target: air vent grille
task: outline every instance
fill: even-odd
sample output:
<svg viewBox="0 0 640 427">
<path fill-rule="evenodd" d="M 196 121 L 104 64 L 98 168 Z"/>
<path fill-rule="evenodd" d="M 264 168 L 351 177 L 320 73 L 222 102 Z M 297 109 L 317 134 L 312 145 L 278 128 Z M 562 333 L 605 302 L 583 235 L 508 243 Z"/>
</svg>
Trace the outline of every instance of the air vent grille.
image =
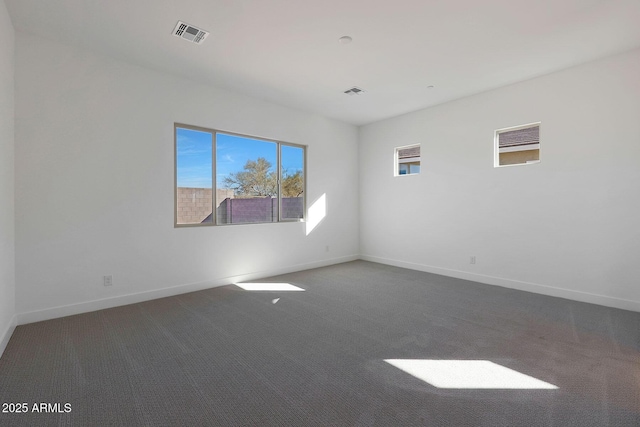
<svg viewBox="0 0 640 427">
<path fill-rule="evenodd" d="M 203 42 L 210 33 L 189 24 L 187 24 L 181 21 L 179 21 L 174 29 L 173 34 L 174 36 L 179 37 L 194 43 L 199 44 Z"/>
<path fill-rule="evenodd" d="M 345 94 L 352 95 L 359 95 L 365 92 L 364 91 L 364 90 L 360 88 L 356 87 L 353 87 L 349 89 L 344 91 Z"/>
</svg>

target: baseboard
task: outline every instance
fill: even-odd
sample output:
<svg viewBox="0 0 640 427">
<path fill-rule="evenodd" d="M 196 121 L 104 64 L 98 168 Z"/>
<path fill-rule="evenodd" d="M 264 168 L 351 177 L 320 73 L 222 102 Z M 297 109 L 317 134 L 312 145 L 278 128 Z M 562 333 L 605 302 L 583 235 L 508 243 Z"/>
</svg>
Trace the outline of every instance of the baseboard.
<svg viewBox="0 0 640 427">
<path fill-rule="evenodd" d="M 0 336 L 0 356 L 1 358 L 15 329 L 17 325 L 18 317 L 16 314 L 10 320 L 9 324 L 6 330 Z"/>
<path fill-rule="evenodd" d="M 640 312 L 640 301 L 628 300 L 602 295 L 589 293 L 534 283 L 502 278 L 463 271 L 432 266 L 379 257 L 368 255 L 361 255 L 360 259 L 373 262 L 426 272 L 503 287 L 583 302 L 627 310 Z"/>
<path fill-rule="evenodd" d="M 0 356 L 6 347 L 16 325 L 20 325 L 88 312 L 152 300 L 160 298 L 222 286 L 241 281 L 254 280 L 267 277 L 347 262 L 359 259 L 389 265 L 426 272 L 508 288 L 526 291 L 546 295 L 622 309 L 640 312 L 640 301 L 626 300 L 618 298 L 521 281 L 444 268 L 368 255 L 352 255 L 306 263 L 228 277 L 212 279 L 207 281 L 185 284 L 149 291 L 84 302 L 17 314 L 13 317 L 9 326 L 0 339 Z"/>
<path fill-rule="evenodd" d="M 275 269 L 248 273 L 229 277 L 219 278 L 201 282 L 185 284 L 149 291 L 124 295 L 103 299 L 89 301 L 40 310 L 21 313 L 17 314 L 17 324 L 25 324 L 105 309 L 157 299 L 231 284 L 238 282 L 252 280 L 294 272 L 352 261 L 359 259 L 358 255 L 347 256 L 283 267 Z"/>
</svg>

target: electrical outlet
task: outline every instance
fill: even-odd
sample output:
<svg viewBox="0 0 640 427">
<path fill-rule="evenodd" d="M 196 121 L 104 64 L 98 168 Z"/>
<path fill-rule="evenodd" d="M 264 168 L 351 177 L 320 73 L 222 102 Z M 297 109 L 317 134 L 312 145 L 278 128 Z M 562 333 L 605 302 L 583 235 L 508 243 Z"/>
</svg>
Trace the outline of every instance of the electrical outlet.
<svg viewBox="0 0 640 427">
<path fill-rule="evenodd" d="M 105 275 L 107 276 L 103 276 L 103 280 L 104 286 L 112 286 L 113 284 L 113 276 L 111 275 Z"/>
<path fill-rule="evenodd" d="M 476 256 L 470 256 L 470 264 L 476 264 Z"/>
</svg>

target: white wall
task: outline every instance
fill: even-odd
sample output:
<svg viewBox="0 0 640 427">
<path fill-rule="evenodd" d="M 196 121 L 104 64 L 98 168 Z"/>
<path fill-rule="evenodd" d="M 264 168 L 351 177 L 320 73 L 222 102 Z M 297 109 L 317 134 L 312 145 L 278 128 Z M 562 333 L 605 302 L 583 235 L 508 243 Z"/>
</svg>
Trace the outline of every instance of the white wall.
<svg viewBox="0 0 640 427">
<path fill-rule="evenodd" d="M 0 0 L 0 355 L 2 354 L 15 325 L 15 247 L 14 240 L 15 236 L 14 227 L 14 31 L 4 1 Z"/>
<path fill-rule="evenodd" d="M 357 127 L 202 85 L 17 32 L 16 45 L 16 304 L 21 323 L 146 299 L 219 284 L 228 284 L 235 276 L 257 277 L 354 259 L 358 255 L 357 148 Z M 196 125 L 308 145 L 308 203 L 326 193 L 327 217 L 307 236 L 304 223 L 287 223 L 174 229 L 173 224 L 174 153 L 173 122 Z M 113 274 L 114 287 L 103 287 L 102 277 Z M 189 284 L 181 289 L 166 289 Z"/>
<path fill-rule="evenodd" d="M 233 281 L 343 261 L 362 255 L 366 259 L 640 311 L 640 265 L 635 258 L 640 252 L 640 191 L 640 50 L 363 127 L 358 132 L 355 127 L 124 63 L 94 53 L 17 33 L 15 66 L 15 286 L 13 263 L 13 115 L 12 64 L 12 27 L 2 24 L 2 162 L 0 194 L 2 201 L 2 267 L 0 332 L 12 324 L 14 288 L 16 310 L 22 323 L 127 303 Z M 308 236 L 302 223 L 173 229 L 173 122 L 210 127 L 308 145 L 308 205 L 325 193 L 328 216 Z M 542 163 L 525 167 L 493 168 L 493 130 L 541 120 Z M 421 142 L 424 172 L 418 176 L 393 178 L 393 147 Z M 113 274 L 114 287 L 102 287 L 102 275 Z M 478 257 L 475 265 L 468 264 L 470 254 Z M 8 21 L 6 11 L 0 9 L 0 19 Z"/>
<path fill-rule="evenodd" d="M 360 230 L 361 252 L 366 259 L 516 288 L 640 311 L 640 96 L 640 50 L 631 52 L 366 126 L 360 128 Z M 494 129 L 541 121 L 541 164 L 500 168 L 493 168 L 493 143 Z M 393 178 L 393 147 L 415 143 L 422 144 L 422 174 Z M 469 265 L 472 254 L 476 256 L 477 264 Z"/>
</svg>

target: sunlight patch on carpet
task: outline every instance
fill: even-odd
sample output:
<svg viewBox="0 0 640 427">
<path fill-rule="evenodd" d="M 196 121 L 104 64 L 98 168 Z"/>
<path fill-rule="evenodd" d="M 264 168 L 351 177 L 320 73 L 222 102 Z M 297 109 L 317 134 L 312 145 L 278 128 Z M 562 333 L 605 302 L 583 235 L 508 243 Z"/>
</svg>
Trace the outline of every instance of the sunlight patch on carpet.
<svg viewBox="0 0 640 427">
<path fill-rule="evenodd" d="M 438 360 L 416 359 L 386 359 L 385 362 L 437 388 L 454 389 L 556 389 L 559 387 L 487 360 Z"/>
<path fill-rule="evenodd" d="M 245 290 L 250 291 L 305 291 L 305 289 L 296 286 L 289 283 L 263 283 L 254 282 L 250 283 L 236 283 L 235 285 Z"/>
</svg>

